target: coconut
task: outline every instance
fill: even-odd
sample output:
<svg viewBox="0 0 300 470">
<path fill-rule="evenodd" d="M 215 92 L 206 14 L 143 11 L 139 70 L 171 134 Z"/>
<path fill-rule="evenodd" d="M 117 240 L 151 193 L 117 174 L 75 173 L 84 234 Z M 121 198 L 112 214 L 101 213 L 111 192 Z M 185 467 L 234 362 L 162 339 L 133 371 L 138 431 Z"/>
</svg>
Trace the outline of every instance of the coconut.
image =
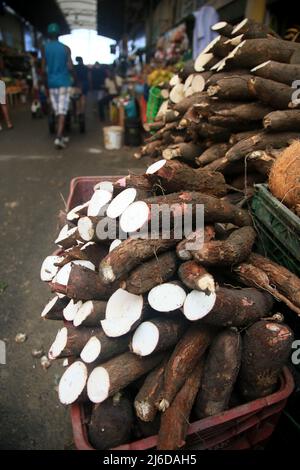
<svg viewBox="0 0 300 470">
<path fill-rule="evenodd" d="M 273 195 L 288 207 L 296 212 L 297 208 L 300 204 L 300 141 L 296 140 L 289 147 L 288 146 L 276 160 L 272 166 L 269 178 L 269 188 Z"/>
</svg>

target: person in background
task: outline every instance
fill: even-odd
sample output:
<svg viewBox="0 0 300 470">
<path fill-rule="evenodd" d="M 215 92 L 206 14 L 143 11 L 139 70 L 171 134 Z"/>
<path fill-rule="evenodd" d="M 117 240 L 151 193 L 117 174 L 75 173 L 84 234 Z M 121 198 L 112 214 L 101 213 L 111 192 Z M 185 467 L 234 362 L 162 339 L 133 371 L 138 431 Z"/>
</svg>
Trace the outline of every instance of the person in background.
<svg viewBox="0 0 300 470">
<path fill-rule="evenodd" d="M 13 129 L 13 127 L 9 114 L 8 108 L 6 102 L 6 88 L 5 84 L 1 79 L 0 82 L 0 104 L 4 118 L 6 125 L 9 130 Z M 0 125 L 0 131 L 2 130 L 1 123 Z"/>
<path fill-rule="evenodd" d="M 3 59 L 0 56 L 0 105 L 4 118 L 6 125 L 9 130 L 14 128 L 13 127 L 9 114 L 8 108 L 6 102 L 6 87 L 5 82 L 1 80 L 1 76 L 4 76 L 5 71 Z M 2 130 L 1 123 L 0 125 L 0 130 Z"/>
<path fill-rule="evenodd" d="M 101 121 L 105 120 L 104 119 L 104 107 L 108 105 L 112 100 L 120 94 L 123 82 L 122 78 L 116 74 L 113 68 L 109 68 L 107 71 L 107 76 L 104 83 L 107 94 L 98 102 L 99 108 L 99 116 Z"/>
<path fill-rule="evenodd" d="M 104 66 L 99 63 L 100 62 L 95 62 L 95 63 L 91 71 L 91 85 L 93 90 L 94 96 L 95 101 L 98 102 L 98 110 L 100 115 L 101 113 L 101 120 L 104 120 L 104 112 L 101 108 L 101 111 L 99 107 L 99 102 L 106 94 L 104 83 L 105 82 L 106 74 Z"/>
<path fill-rule="evenodd" d="M 79 101 L 77 105 L 77 114 L 81 120 L 85 111 L 86 97 L 88 93 L 89 89 L 89 73 L 88 66 L 84 65 L 82 57 L 78 56 L 76 58 L 77 65 L 75 67 L 75 85 L 80 91 L 80 97 Z"/>
<path fill-rule="evenodd" d="M 49 41 L 45 45 L 43 53 L 43 67 L 44 73 L 47 77 L 50 98 L 53 109 L 58 118 L 57 133 L 54 143 L 55 147 L 59 149 L 65 148 L 68 141 L 64 134 L 66 116 L 68 112 L 70 101 L 72 78 L 71 76 L 74 72 L 70 49 L 59 41 L 58 39 L 60 31 L 58 24 L 53 23 L 48 26 Z"/>
</svg>

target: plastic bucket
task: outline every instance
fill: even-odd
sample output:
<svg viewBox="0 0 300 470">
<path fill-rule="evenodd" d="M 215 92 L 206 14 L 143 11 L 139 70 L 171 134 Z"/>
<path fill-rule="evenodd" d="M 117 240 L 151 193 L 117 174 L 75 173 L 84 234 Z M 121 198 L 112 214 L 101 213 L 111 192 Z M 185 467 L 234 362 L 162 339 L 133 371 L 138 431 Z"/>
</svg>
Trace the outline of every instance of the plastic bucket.
<svg viewBox="0 0 300 470">
<path fill-rule="evenodd" d="M 104 145 L 106 149 L 110 150 L 119 149 L 122 147 L 123 137 L 123 128 L 120 126 L 109 126 L 103 128 L 104 136 Z"/>
</svg>

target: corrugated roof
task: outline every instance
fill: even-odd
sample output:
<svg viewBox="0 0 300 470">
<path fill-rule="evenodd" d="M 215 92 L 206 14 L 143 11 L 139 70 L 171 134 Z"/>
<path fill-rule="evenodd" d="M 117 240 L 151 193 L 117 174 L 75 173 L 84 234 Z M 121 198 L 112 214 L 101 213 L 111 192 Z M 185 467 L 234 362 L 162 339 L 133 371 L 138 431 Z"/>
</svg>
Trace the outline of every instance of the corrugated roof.
<svg viewBox="0 0 300 470">
<path fill-rule="evenodd" d="M 82 28 L 96 30 L 97 28 L 97 0 L 56 0 L 71 30 L 76 29 Z"/>
</svg>

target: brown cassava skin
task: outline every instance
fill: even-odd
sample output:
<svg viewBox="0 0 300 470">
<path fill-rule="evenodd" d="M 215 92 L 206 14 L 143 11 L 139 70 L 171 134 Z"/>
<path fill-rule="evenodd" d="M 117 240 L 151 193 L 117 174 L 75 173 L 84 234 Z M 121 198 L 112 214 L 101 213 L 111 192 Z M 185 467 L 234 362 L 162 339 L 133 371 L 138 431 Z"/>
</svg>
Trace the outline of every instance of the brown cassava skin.
<svg viewBox="0 0 300 470">
<path fill-rule="evenodd" d="M 95 405 L 93 409 L 88 427 L 88 432 L 89 440 L 94 448 L 98 450 L 104 450 L 129 442 L 131 439 L 131 435 L 134 419 L 132 405 L 128 398 L 122 396 L 118 397 L 109 398 L 99 405 Z"/>
<path fill-rule="evenodd" d="M 193 251 L 193 257 L 200 263 L 206 266 L 229 266 L 243 261 L 250 255 L 256 236 L 255 230 L 251 227 L 243 227 L 236 230 L 225 240 L 221 241 L 211 241 L 207 243 L 204 243 L 200 250 L 196 251 Z"/>
<path fill-rule="evenodd" d="M 194 162 L 195 158 L 203 151 L 203 146 L 196 144 L 192 142 L 182 142 L 184 143 L 175 144 L 166 148 L 162 153 L 163 157 L 167 160 L 170 160 L 174 158 L 179 158 L 185 161 L 190 162 Z"/>
<path fill-rule="evenodd" d="M 288 85 L 271 80 L 259 77 L 252 77 L 249 83 L 249 88 L 254 96 L 261 102 L 271 106 L 276 109 L 283 110 L 288 108 L 292 97 L 293 89 Z"/>
<path fill-rule="evenodd" d="M 107 300 L 117 288 L 117 286 L 108 287 L 103 284 L 96 273 L 89 269 L 79 265 L 73 265 L 71 271 L 69 278 L 68 284 L 66 288 L 66 293 L 68 297 L 72 299 L 83 300 Z"/>
<path fill-rule="evenodd" d="M 186 380 L 192 372 L 194 368 L 204 354 L 212 339 L 213 335 L 212 329 L 204 325 L 194 325 L 189 328 L 177 344 L 165 368 L 163 385 L 157 405 L 161 411 L 165 411 L 170 405 L 178 392 Z"/>
<path fill-rule="evenodd" d="M 300 308 L 298 307 L 284 295 L 278 291 L 274 284 L 270 285 L 270 280 L 266 272 L 261 269 L 257 266 L 252 265 L 248 261 L 235 267 L 234 270 L 237 276 L 239 281 L 248 286 L 253 287 L 260 288 L 267 291 L 272 294 L 275 299 L 283 302 L 292 310 L 300 316 Z"/>
<path fill-rule="evenodd" d="M 273 111 L 273 108 L 258 102 L 252 102 L 250 103 L 237 104 L 237 106 L 230 109 L 224 109 L 216 110 L 214 114 L 217 116 L 228 117 L 234 117 L 241 120 L 249 122 L 254 121 L 259 121 L 263 119 L 265 115 Z"/>
<path fill-rule="evenodd" d="M 160 427 L 158 437 L 157 450 L 177 450 L 184 446 L 189 424 L 189 417 L 202 379 L 203 371 L 203 365 L 204 361 L 200 360 L 196 365 L 177 394 L 169 408 L 162 414 Z"/>
<path fill-rule="evenodd" d="M 125 240 L 102 260 L 99 266 L 99 270 L 100 282 L 106 285 L 112 284 L 117 280 L 137 266 L 142 262 L 162 252 L 170 249 L 176 244 L 176 240 L 172 239 L 140 239 L 131 238 Z"/>
<path fill-rule="evenodd" d="M 229 144 L 228 146 L 229 148 L 234 145 L 240 141 L 258 134 L 263 131 L 261 130 L 260 132 L 257 128 L 256 130 L 250 130 L 234 133 L 236 134 L 232 134 L 229 140 Z"/>
<path fill-rule="evenodd" d="M 292 131 L 296 131 L 300 129 L 300 110 L 295 109 L 287 110 L 275 111 L 271 112 L 265 116 L 263 122 L 264 128 L 270 131 L 275 132 Z"/>
<path fill-rule="evenodd" d="M 76 328 L 72 326 L 67 326 L 68 332 L 67 343 L 64 349 L 58 357 L 59 358 L 63 358 L 73 356 L 79 356 L 82 350 L 90 338 L 94 336 L 98 338 L 101 344 L 101 352 L 97 359 L 97 361 L 107 360 L 128 350 L 130 338 L 129 335 L 124 335 L 118 338 L 111 338 L 107 337 L 101 328 L 78 327 Z"/>
<path fill-rule="evenodd" d="M 284 83 L 291 86 L 292 82 L 299 79 L 300 73 L 300 65 L 296 64 L 288 64 L 272 61 L 271 61 L 263 67 L 257 70 L 252 72 L 255 75 L 259 76 L 263 78 L 274 80 L 278 82 Z"/>
<path fill-rule="evenodd" d="M 165 367 L 170 356 L 167 356 L 159 365 L 148 374 L 140 390 L 136 396 L 134 401 L 134 405 L 137 416 L 141 420 L 145 422 L 149 422 L 153 421 L 158 411 L 156 405 L 162 385 Z"/>
<path fill-rule="evenodd" d="M 191 247 L 196 241 L 201 243 L 202 242 L 208 242 L 215 237 L 215 231 L 214 226 L 210 225 L 205 225 L 204 230 L 200 229 L 193 232 L 186 238 L 179 242 L 176 247 L 176 253 L 178 257 L 182 260 L 186 261 L 192 259 L 192 249 L 196 248 L 195 246 Z"/>
<path fill-rule="evenodd" d="M 58 246 L 63 248 L 65 250 L 77 245 L 77 241 L 80 240 L 81 240 L 78 230 L 75 231 L 75 232 L 59 242 L 58 245 Z"/>
<path fill-rule="evenodd" d="M 92 327 L 99 326 L 101 321 L 105 319 L 107 301 L 92 301 L 93 303 L 93 307 L 91 313 L 84 319 L 80 325 L 81 326 L 87 326 Z"/>
<path fill-rule="evenodd" d="M 267 37 L 272 36 L 276 38 L 280 38 L 280 36 L 267 26 L 259 22 L 247 18 L 247 20 L 241 28 L 236 31 L 234 35 L 237 35 L 244 34 L 246 38 L 263 38 Z"/>
<path fill-rule="evenodd" d="M 47 314 L 42 318 L 49 320 L 62 320 L 64 319 L 63 314 L 63 310 L 67 305 L 69 303 L 69 299 L 65 297 L 61 298 L 58 298 L 54 305 Z"/>
<path fill-rule="evenodd" d="M 172 316 L 171 318 L 164 318 L 157 317 L 149 319 L 148 322 L 156 326 L 159 332 L 159 336 L 157 344 L 154 351 L 150 354 L 153 354 L 161 351 L 165 351 L 176 344 L 179 340 L 183 334 L 186 329 L 186 324 L 181 315 L 178 319 Z M 138 352 L 134 352 L 132 348 L 132 341 L 130 345 L 130 350 L 139 356 Z"/>
<path fill-rule="evenodd" d="M 240 366 L 241 361 L 242 343 L 240 335 L 238 332 L 232 329 L 226 329 L 217 335 L 213 341 L 209 350 L 205 363 L 204 372 L 201 385 L 196 402 L 195 411 L 198 418 L 201 418 L 217 414 L 227 409 L 233 388 L 236 381 Z"/>
<path fill-rule="evenodd" d="M 122 282 L 122 288 L 126 289 L 129 292 L 138 295 L 148 292 L 157 285 L 165 282 L 172 278 L 176 271 L 178 262 L 175 252 L 171 251 L 166 253 L 165 253 L 146 261 L 129 273 L 128 277 L 124 281 L 124 285 Z"/>
<path fill-rule="evenodd" d="M 204 204 L 204 219 L 206 224 L 212 222 L 230 222 L 238 226 L 252 225 L 252 220 L 248 212 L 218 198 L 198 192 L 182 192 L 178 193 L 173 193 L 163 196 L 159 196 L 147 199 L 145 202 L 149 204 L 158 204 L 156 205 L 167 204 L 171 205 L 176 204 L 181 205 L 184 209 L 187 204 L 195 205 L 198 204 Z M 181 211 L 182 214 L 185 211 Z"/>
<path fill-rule="evenodd" d="M 192 105 L 200 102 L 206 99 L 206 95 L 207 96 L 205 92 L 197 92 L 199 93 L 195 93 L 192 95 L 183 99 L 178 103 L 174 106 L 174 110 L 178 111 L 180 114 L 184 114 Z"/>
<path fill-rule="evenodd" d="M 92 336 L 97 336 L 102 333 L 103 333 L 101 327 L 95 328 L 86 328 L 84 327 L 76 328 L 72 325 L 66 326 L 67 330 L 67 343 L 65 347 L 61 353 L 55 358 L 64 358 L 72 356 L 79 356 L 83 348 L 91 337 Z"/>
<path fill-rule="evenodd" d="M 209 121 L 210 122 L 201 122 L 197 125 L 195 125 L 195 129 L 199 137 L 204 138 L 210 140 L 214 142 L 223 142 L 224 140 L 228 140 L 228 139 L 230 135 L 230 129 L 223 126 L 223 127 L 218 125 L 217 123 L 213 123 Z"/>
<path fill-rule="evenodd" d="M 282 132 L 274 133 L 262 132 L 242 140 L 241 140 L 235 144 L 229 149 L 224 157 L 217 160 L 206 166 L 205 169 L 209 169 L 213 171 L 218 171 L 223 172 L 231 163 L 236 162 L 256 150 L 264 150 L 268 147 L 279 148 L 284 147 L 300 136 L 295 132 Z"/>
<path fill-rule="evenodd" d="M 219 39 L 212 47 L 208 52 L 211 53 L 220 58 L 223 58 L 227 56 L 231 51 L 232 50 L 232 46 L 230 44 L 226 44 L 226 42 L 228 39 L 227 37 L 223 36 L 220 35 Z"/>
<path fill-rule="evenodd" d="M 211 98 L 213 96 L 223 100 L 243 100 L 247 101 L 249 100 L 253 100 L 254 96 L 253 90 L 249 89 L 248 85 L 251 75 L 247 75 L 233 76 L 218 80 L 216 84 L 208 87 L 208 94 Z"/>
<path fill-rule="evenodd" d="M 296 275 L 292 273 L 287 269 L 268 259 L 256 253 L 252 253 L 249 258 L 250 263 L 264 271 L 267 275 L 269 279 L 271 285 L 275 286 L 278 291 L 283 294 L 293 303 L 300 308 L 300 279 Z"/>
<path fill-rule="evenodd" d="M 219 158 L 223 157 L 227 151 L 229 147 L 230 146 L 226 143 L 218 143 L 211 146 L 203 152 L 200 156 L 195 159 L 195 161 L 201 168 L 209 163 L 210 163 Z"/>
<path fill-rule="evenodd" d="M 291 348 L 293 340 L 293 333 L 287 325 L 266 321 L 259 321 L 246 330 L 243 343 L 242 361 L 238 384 L 243 395 L 248 401 L 268 395 L 275 392 L 280 372 L 287 361 L 291 352 Z"/>
<path fill-rule="evenodd" d="M 209 292 L 214 291 L 214 280 L 212 276 L 207 272 L 205 268 L 193 260 L 185 262 L 181 264 L 178 270 L 178 275 L 180 279 L 188 289 L 203 290 L 203 283 L 205 280 L 209 281 L 209 289 L 207 285 L 205 290 L 209 290 Z M 205 285 L 208 283 L 206 281 Z"/>
<path fill-rule="evenodd" d="M 110 386 L 108 396 L 111 396 L 118 392 L 154 368 L 161 362 L 164 356 L 164 353 L 159 353 L 141 358 L 130 352 L 126 352 L 113 358 L 106 362 L 101 364 L 101 367 L 105 369 L 108 373 Z"/>
<path fill-rule="evenodd" d="M 196 191 L 220 197 L 226 194 L 227 190 L 225 180 L 222 174 L 215 172 L 208 172 L 204 170 L 196 170 L 180 162 L 173 160 L 165 162 L 165 165 L 152 175 L 148 175 L 149 180 L 154 184 L 158 184 L 165 192 L 175 192 L 183 190 L 188 186 L 191 191 Z"/>
<path fill-rule="evenodd" d="M 268 315 L 272 308 L 273 304 L 273 298 L 268 292 L 262 292 L 257 289 L 252 288 L 236 289 L 231 289 L 220 287 L 216 293 L 216 300 L 214 306 L 210 312 L 201 320 L 208 324 L 222 327 L 231 326 L 242 327 L 253 323 L 263 317 Z"/>
<path fill-rule="evenodd" d="M 230 65 L 234 65 L 240 68 L 241 67 L 252 68 L 268 60 L 273 60 L 284 63 L 289 63 L 297 46 L 291 42 L 273 38 L 265 38 L 261 39 L 247 39 L 241 48 L 239 48 L 234 56 L 230 61 Z"/>
</svg>

